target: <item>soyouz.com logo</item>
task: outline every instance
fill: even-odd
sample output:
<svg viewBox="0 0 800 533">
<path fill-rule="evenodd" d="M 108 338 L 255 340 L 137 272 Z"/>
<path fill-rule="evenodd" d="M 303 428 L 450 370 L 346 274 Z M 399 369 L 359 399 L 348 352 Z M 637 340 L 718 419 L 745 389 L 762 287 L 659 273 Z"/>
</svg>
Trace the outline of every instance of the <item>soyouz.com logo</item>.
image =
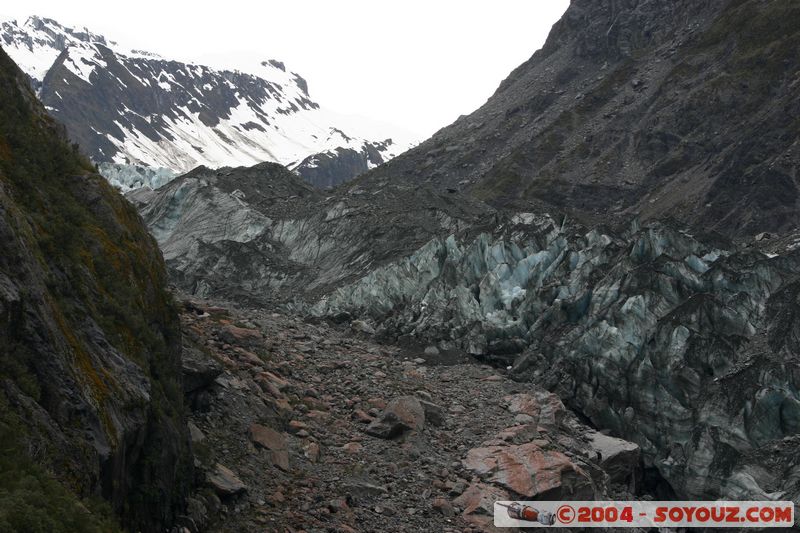
<svg viewBox="0 0 800 533">
<path fill-rule="evenodd" d="M 494 526 L 499 527 L 670 527 L 740 528 L 792 527 L 794 523 L 794 503 L 790 501 L 648 501 L 624 501 L 620 502 L 604 501 L 499 501 L 494 503 Z"/>
</svg>

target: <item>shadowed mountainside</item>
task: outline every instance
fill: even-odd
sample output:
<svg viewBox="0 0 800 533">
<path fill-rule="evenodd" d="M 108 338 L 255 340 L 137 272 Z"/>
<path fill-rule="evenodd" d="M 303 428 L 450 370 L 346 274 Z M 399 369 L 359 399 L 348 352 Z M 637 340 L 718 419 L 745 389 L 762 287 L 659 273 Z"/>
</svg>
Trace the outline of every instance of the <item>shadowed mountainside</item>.
<svg viewBox="0 0 800 533">
<path fill-rule="evenodd" d="M 735 0 L 715 2 L 636 0 L 611 1 L 575 0 L 552 30 L 544 47 L 509 75 L 483 107 L 442 130 L 422 144 L 362 178 L 356 187 L 375 188 L 387 181 L 402 180 L 465 191 L 497 207 L 534 207 L 567 211 L 588 223 L 639 216 L 644 220 L 670 216 L 681 223 L 735 237 L 795 228 L 799 222 L 797 164 L 800 153 L 800 61 L 796 52 L 800 43 L 800 4 L 785 1 Z"/>
<path fill-rule="evenodd" d="M 13 458 L 3 473 L 0 495 L 0 530 L 30 531 L 92 530 L 94 522 L 99 531 L 111 530 L 113 520 L 95 512 L 90 515 L 79 499 L 101 497 L 110 502 L 126 526 L 136 530 L 158 530 L 172 523 L 190 483 L 191 466 L 180 376 L 181 335 L 176 311 L 167 290 L 162 256 L 134 209 L 93 168 L 66 139 L 63 128 L 47 115 L 21 72 L 0 49 L 0 243 L 0 415 L 4 461 Z"/>
</svg>

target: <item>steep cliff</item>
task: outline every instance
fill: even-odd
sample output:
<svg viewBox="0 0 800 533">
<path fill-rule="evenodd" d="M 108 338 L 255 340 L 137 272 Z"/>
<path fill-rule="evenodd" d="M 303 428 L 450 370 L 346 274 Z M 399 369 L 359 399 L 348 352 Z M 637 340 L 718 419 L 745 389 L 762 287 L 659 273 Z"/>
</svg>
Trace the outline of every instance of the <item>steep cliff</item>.
<svg viewBox="0 0 800 533">
<path fill-rule="evenodd" d="M 496 206 L 566 210 L 590 224 L 614 217 L 622 221 L 637 213 L 643 220 L 670 216 L 683 223 L 737 237 L 790 229 L 799 223 L 797 169 L 800 128 L 800 61 L 796 52 L 800 42 L 800 4 L 785 1 L 727 0 L 716 2 L 637 0 L 574 0 L 560 21 L 554 25 L 545 46 L 508 76 L 484 106 L 443 129 L 427 141 L 365 177 L 364 183 L 383 179 L 402 180 L 468 191 Z"/>
<path fill-rule="evenodd" d="M 158 530 L 171 522 L 188 488 L 191 466 L 180 382 L 180 328 L 166 285 L 164 264 L 154 240 L 148 235 L 136 212 L 92 167 L 66 139 L 63 129 L 44 112 L 25 77 L 0 49 L 0 241 L 3 247 L 0 261 L 0 423 L 6 457 L 21 471 L 3 478 L 0 490 L 0 523 L 17 530 L 75 530 L 75 523 L 60 519 L 52 509 L 61 506 L 81 515 L 77 498 L 104 497 L 132 530 Z M 40 485 L 70 496 L 55 496 L 32 489 L 27 479 L 45 479 Z M 77 528 L 87 527 L 91 518 L 78 516 Z"/>
</svg>

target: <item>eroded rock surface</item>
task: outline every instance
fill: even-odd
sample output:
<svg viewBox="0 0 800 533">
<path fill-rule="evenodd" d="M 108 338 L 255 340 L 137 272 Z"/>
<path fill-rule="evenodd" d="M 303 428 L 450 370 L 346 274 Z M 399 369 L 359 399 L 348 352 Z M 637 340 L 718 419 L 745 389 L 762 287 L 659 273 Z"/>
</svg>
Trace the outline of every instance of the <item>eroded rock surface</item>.
<svg viewBox="0 0 800 533">
<path fill-rule="evenodd" d="M 583 494 L 590 499 L 593 495 L 590 477 L 574 465 L 566 456 L 559 452 L 542 450 L 535 441 L 527 444 L 507 446 L 492 446 L 470 450 L 464 462 L 465 467 L 480 475 L 486 475 L 489 480 L 528 498 L 548 494 L 555 489 L 562 489 L 553 498 L 558 499 L 582 499 Z"/>
<path fill-rule="evenodd" d="M 105 498 L 129 530 L 159 530 L 169 527 L 182 506 L 191 481 L 191 460 L 181 387 L 181 328 L 167 288 L 166 271 L 157 246 L 134 210 L 93 168 L 68 140 L 62 127 L 51 119 L 16 66 L 0 49 L 0 429 L 5 467 L 18 469 L 4 474 L 2 507 L 2 529 L 13 526 L 27 530 L 48 529 L 56 518 L 47 515 L 41 523 L 39 513 L 73 517 L 89 530 L 108 530 L 108 525 L 98 526 L 81 498 Z"/>
</svg>

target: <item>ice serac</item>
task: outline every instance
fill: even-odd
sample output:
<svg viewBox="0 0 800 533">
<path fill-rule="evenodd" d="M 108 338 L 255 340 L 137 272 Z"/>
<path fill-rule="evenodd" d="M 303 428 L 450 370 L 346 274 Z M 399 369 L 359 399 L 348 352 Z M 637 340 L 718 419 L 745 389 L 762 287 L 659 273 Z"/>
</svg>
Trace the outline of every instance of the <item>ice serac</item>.
<svg viewBox="0 0 800 533">
<path fill-rule="evenodd" d="M 212 167 L 250 165 L 268 161 L 298 168 L 298 172 L 313 182 L 341 183 L 393 157 L 408 148 L 411 141 L 386 132 L 383 127 L 343 117 L 319 106 L 309 95 L 307 81 L 277 60 L 259 60 L 238 69 L 223 69 L 166 59 L 147 52 L 128 50 L 92 32 L 66 27 L 51 19 L 31 17 L 25 21 L 11 21 L 0 24 L 0 43 L 30 76 L 34 87 L 52 115 L 67 126 L 70 137 L 81 145 L 95 162 L 166 168 L 180 174 L 201 165 Z M 309 158 L 318 157 L 316 167 Z"/>
<path fill-rule="evenodd" d="M 143 218 L 148 222 L 151 232 L 158 241 L 174 279 L 187 291 L 202 296 L 224 295 L 263 303 L 272 299 L 277 290 L 306 280 L 309 267 L 286 248 L 283 234 L 293 223 L 288 219 L 305 206 L 319 199 L 319 192 L 281 165 L 269 162 L 249 168 L 224 168 L 216 170 L 200 167 L 157 190 L 142 189 L 130 193 L 128 198 L 140 206 Z"/>
<path fill-rule="evenodd" d="M 798 364 L 792 344 L 796 326 L 793 296 L 800 260 L 796 235 L 762 240 L 743 246 L 715 236 L 695 236 L 668 223 L 587 229 L 567 217 L 497 211 L 461 195 L 396 184 L 377 190 L 350 188 L 324 198 L 281 169 L 264 165 L 248 169 L 200 170 L 157 190 L 144 202 L 143 216 L 162 246 L 175 279 L 184 289 L 201 295 L 226 294 L 248 301 L 286 302 L 297 310 L 337 321 L 359 319 L 383 339 L 462 350 L 512 368 L 518 379 L 531 379 L 555 391 L 599 427 L 638 445 L 647 464 L 657 469 L 678 494 L 692 498 L 797 496 L 798 465 L 788 444 L 798 437 Z M 610 471 L 631 459 L 612 437 L 596 437 L 596 453 L 607 454 Z"/>
<path fill-rule="evenodd" d="M 144 187 L 154 189 L 161 187 L 176 177 L 176 173 L 167 168 L 113 163 L 100 163 L 97 165 L 99 173 L 110 182 L 114 186 L 124 193 Z"/>
<path fill-rule="evenodd" d="M 378 269 L 322 298 L 311 310 L 314 315 L 332 317 L 344 315 L 365 318 L 378 325 L 377 333 L 388 339 L 410 338 L 446 349 L 457 348 L 511 366 L 518 379 L 530 379 L 551 388 L 597 425 L 639 445 L 647 465 L 655 467 L 679 495 L 689 498 L 763 499 L 800 496 L 800 463 L 791 443 L 800 442 L 800 369 L 795 343 L 800 327 L 796 312 L 800 263 L 796 242 L 784 240 L 780 254 L 751 247 L 735 248 L 721 241 L 713 245 L 665 225 L 635 226 L 619 234 L 600 229 L 589 230 L 522 213 L 506 221 L 494 235 L 485 233 L 470 241 L 451 237 L 433 239 L 411 256 Z M 599 452 L 614 442 L 599 435 L 594 441 Z"/>
<path fill-rule="evenodd" d="M 375 193 L 366 194 L 361 191 L 325 196 L 279 165 L 264 163 L 250 168 L 197 169 L 154 191 L 142 190 L 131 192 L 127 197 L 139 206 L 142 216 L 161 247 L 174 279 L 183 290 L 202 296 L 222 294 L 261 303 L 305 298 L 308 294 L 321 294 L 368 273 L 378 265 L 412 252 L 436 234 L 453 232 L 491 218 L 484 208 L 467 199 L 463 203 L 428 189 L 391 185 Z"/>
<path fill-rule="evenodd" d="M 21 71 L 0 51 L 0 273 L 0 434 L 7 467 L 12 456 L 21 465 L 36 463 L 56 477 L 68 498 L 43 492 L 29 471 L 22 470 L 19 492 L 8 491 L 9 483 L 4 480 L 3 522 L 8 528 L 8 502 L 26 502 L 22 529 L 59 519 L 48 515 L 47 522 L 36 521 L 36 505 L 84 510 L 80 498 L 105 497 L 121 517 L 127 530 L 158 531 L 170 526 L 181 509 L 193 475 L 181 386 L 181 334 L 176 310 L 168 293 L 165 268 L 159 251 L 133 207 L 93 170 L 92 165 L 68 141 L 62 127 L 46 114 Z M 93 519 L 87 510 L 80 526 L 88 528 Z"/>
</svg>

